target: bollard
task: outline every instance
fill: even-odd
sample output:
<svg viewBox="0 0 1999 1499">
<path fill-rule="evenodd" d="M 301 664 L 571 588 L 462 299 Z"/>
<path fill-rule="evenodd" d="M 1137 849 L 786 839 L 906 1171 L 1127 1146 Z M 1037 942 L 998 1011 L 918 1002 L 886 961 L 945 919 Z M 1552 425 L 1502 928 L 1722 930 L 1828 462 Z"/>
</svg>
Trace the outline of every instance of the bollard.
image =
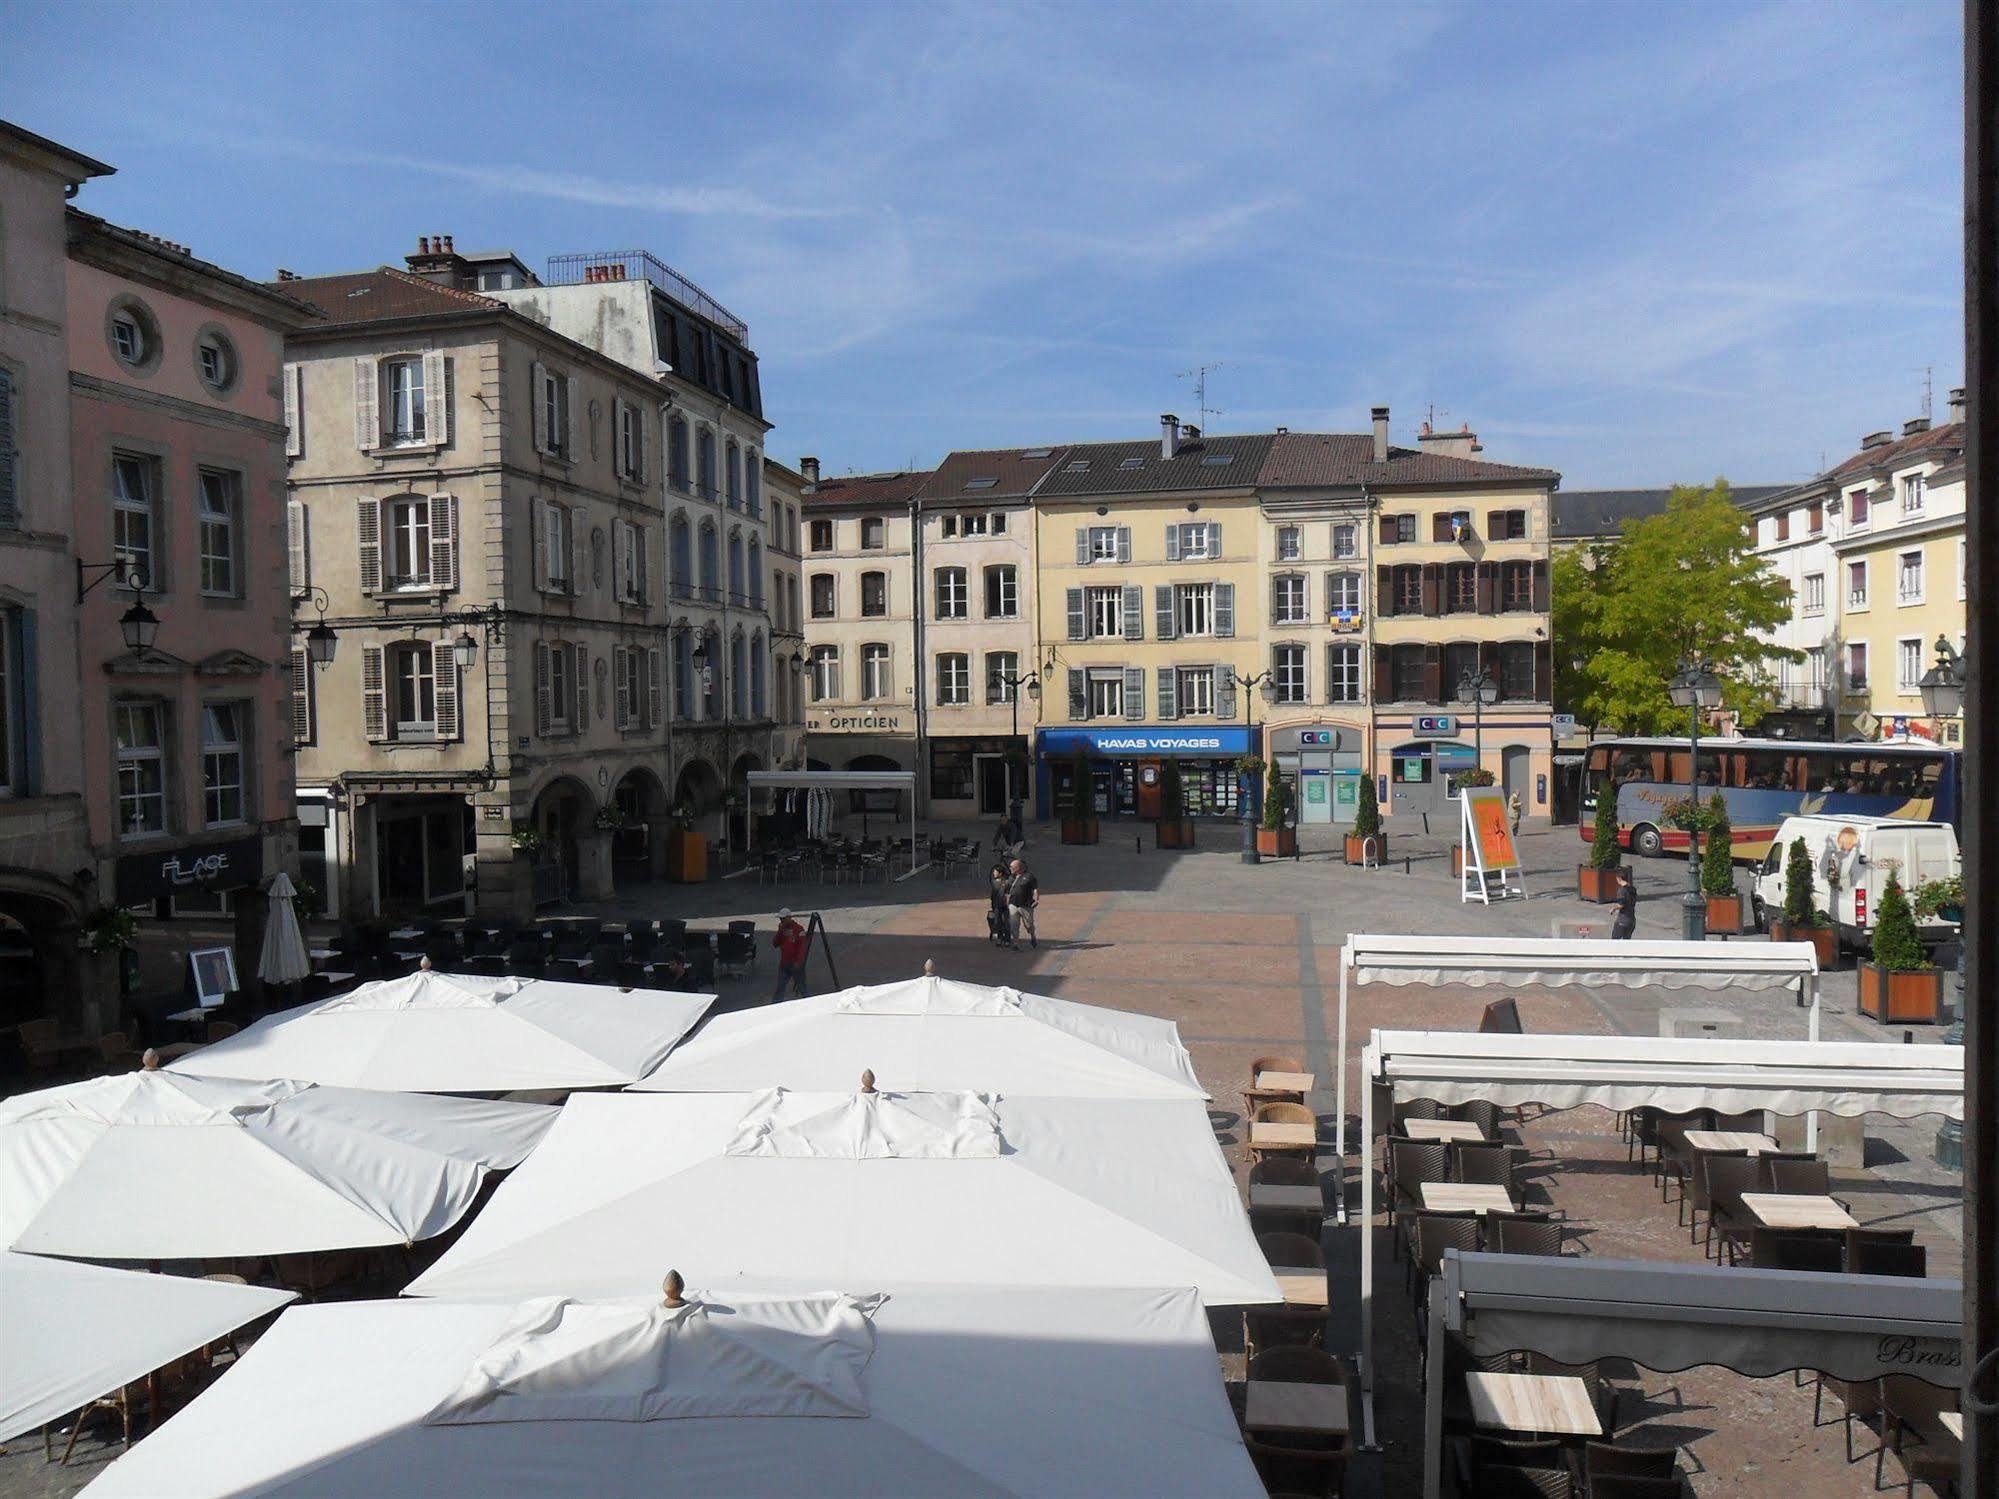
<svg viewBox="0 0 1999 1499">
<path fill-rule="evenodd" d="M 1134 849 L 1135 855 L 1142 854 L 1142 834 L 1135 834 L 1134 841 Z"/>
<path fill-rule="evenodd" d="M 1405 876 L 1411 875 L 1411 861 L 1410 857 L 1405 855 Z"/>
</svg>

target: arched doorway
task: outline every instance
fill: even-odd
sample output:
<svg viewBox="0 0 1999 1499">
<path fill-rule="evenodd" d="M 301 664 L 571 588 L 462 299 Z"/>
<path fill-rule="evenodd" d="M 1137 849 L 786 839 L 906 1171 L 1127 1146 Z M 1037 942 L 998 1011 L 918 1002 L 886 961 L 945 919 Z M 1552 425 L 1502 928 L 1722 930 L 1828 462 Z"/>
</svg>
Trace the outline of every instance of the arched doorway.
<svg viewBox="0 0 1999 1499">
<path fill-rule="evenodd" d="M 636 767 L 628 771 L 613 788 L 611 803 L 620 815 L 620 824 L 613 834 L 611 852 L 613 879 L 643 880 L 661 877 L 664 873 L 664 834 L 670 821 L 665 788 L 657 774 L 648 768 Z"/>
<path fill-rule="evenodd" d="M 683 764 L 676 781 L 673 804 L 676 812 L 684 811 L 689 818 L 689 826 L 712 841 L 719 837 L 723 786 L 721 778 L 713 766 L 703 759 L 693 757 Z"/>
<path fill-rule="evenodd" d="M 116 1000 L 86 994 L 85 960 L 78 945 L 83 919 L 80 897 L 47 877 L 30 871 L 0 871 L 0 1027 L 52 1017 L 68 1032 L 81 1028 L 94 1035 L 116 1020 Z M 94 1022 L 87 1012 L 93 996 L 101 1002 Z"/>
<path fill-rule="evenodd" d="M 580 835 L 592 826 L 596 810 L 595 798 L 581 781 L 564 775 L 544 786 L 535 798 L 530 823 L 541 834 L 541 847 L 537 858 L 536 905 L 574 896 L 581 882 Z M 552 868 L 560 870 L 560 882 L 543 883 L 548 877 L 540 872 Z"/>
</svg>

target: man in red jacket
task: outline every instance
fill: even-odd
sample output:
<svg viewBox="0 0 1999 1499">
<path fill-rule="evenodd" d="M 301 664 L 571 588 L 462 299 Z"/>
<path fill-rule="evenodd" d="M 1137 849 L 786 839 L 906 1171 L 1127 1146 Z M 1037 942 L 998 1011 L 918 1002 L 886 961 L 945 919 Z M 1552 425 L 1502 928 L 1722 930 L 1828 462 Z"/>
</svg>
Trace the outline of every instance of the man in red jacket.
<svg viewBox="0 0 1999 1499">
<path fill-rule="evenodd" d="M 771 943 L 778 950 L 779 968 L 777 983 L 771 998 L 772 1004 L 784 998 L 786 989 L 789 985 L 798 997 L 806 997 L 805 972 L 810 943 L 809 933 L 793 916 L 790 908 L 782 908 L 778 913 L 779 923 Z"/>
</svg>

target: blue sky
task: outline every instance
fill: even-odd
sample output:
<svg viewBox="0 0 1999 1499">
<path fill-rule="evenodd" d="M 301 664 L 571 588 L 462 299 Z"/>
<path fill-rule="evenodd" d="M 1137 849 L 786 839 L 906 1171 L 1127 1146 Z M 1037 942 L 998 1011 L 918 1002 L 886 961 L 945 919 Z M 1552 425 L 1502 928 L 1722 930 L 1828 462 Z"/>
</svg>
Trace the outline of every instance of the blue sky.
<svg viewBox="0 0 1999 1499">
<path fill-rule="evenodd" d="M 1920 409 L 1924 365 L 1935 366 L 1936 412 L 1961 374 L 1962 9 L 1952 0 L 1825 4 L 779 4 L 145 5 L 15 0 L 0 57 L 0 114 L 118 166 L 81 204 L 249 274 L 318 273 L 398 261 L 421 233 L 451 232 L 463 248 L 512 247 L 537 268 L 550 252 L 645 246 L 747 320 L 762 366 L 773 456 L 819 455 L 830 473 L 931 463 L 952 447 L 1151 436 L 1161 410 L 1196 411 L 1185 369 L 1213 360 L 1210 430 L 1363 430 L 1370 403 L 1388 401 L 1400 441 L 1433 404 L 1441 426 L 1470 421 L 1493 458 L 1554 466 L 1570 488 L 1730 477 L 1741 483 L 1796 480 Z"/>
</svg>

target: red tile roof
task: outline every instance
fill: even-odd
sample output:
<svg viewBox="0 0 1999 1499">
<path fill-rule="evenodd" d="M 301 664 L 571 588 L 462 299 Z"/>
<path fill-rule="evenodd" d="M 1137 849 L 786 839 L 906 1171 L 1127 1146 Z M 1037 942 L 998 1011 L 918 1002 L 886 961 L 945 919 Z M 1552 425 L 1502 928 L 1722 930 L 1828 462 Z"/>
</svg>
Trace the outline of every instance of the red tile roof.
<svg viewBox="0 0 1999 1499">
<path fill-rule="evenodd" d="M 836 506 L 906 506 L 932 476 L 932 471 L 920 471 L 824 477 L 812 491 L 801 496 L 801 506 L 806 509 Z"/>
<path fill-rule="evenodd" d="M 1257 479 L 1260 487 L 1430 485 L 1487 481 L 1557 483 L 1560 477 L 1557 471 L 1419 451 L 1391 445 L 1386 463 L 1374 462 L 1372 434 L 1277 433 Z"/>
<path fill-rule="evenodd" d="M 1021 499 L 1033 493 L 1036 487 L 1069 451 L 1056 445 L 1036 448 L 989 450 L 962 450 L 951 452 L 925 482 L 920 495 L 926 509 L 948 508 L 962 502 L 969 504 Z M 994 478 L 998 483 L 976 489 L 965 488 L 969 482 Z"/>
<path fill-rule="evenodd" d="M 1950 456 L 1961 453 L 1965 446 L 1965 428 L 1963 422 L 1951 422 L 1874 447 L 1861 449 L 1830 470 L 1825 477 L 1835 482 L 1851 477 L 1899 467 L 1935 450 Z"/>
<path fill-rule="evenodd" d="M 320 308 L 326 316 L 321 328 L 415 317 L 508 311 L 506 304 L 478 294 L 444 286 L 386 265 L 367 271 L 264 283 L 268 289 L 301 299 Z"/>
</svg>

